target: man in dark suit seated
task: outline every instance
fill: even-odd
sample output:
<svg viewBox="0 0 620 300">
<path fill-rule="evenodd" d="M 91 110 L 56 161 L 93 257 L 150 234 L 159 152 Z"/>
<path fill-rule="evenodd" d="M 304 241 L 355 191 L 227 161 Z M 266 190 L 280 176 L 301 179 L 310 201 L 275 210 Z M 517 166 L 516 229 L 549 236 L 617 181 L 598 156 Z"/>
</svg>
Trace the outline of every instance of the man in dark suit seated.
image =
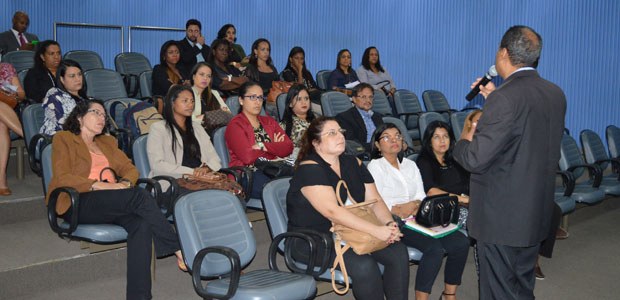
<svg viewBox="0 0 620 300">
<path fill-rule="evenodd" d="M 191 19 L 186 22 L 186 37 L 179 41 L 180 51 L 180 60 L 178 64 L 182 65 L 185 70 L 190 71 L 194 66 L 198 62 L 206 61 L 211 48 L 205 43 L 205 39 L 201 32 L 201 22 L 195 19 Z"/>
<path fill-rule="evenodd" d="M 566 108 L 566 99 L 562 90 L 556 85 L 540 77 L 535 69 L 542 49 L 542 37 L 531 28 L 524 26 L 513 26 L 504 34 L 496 55 L 496 69 L 505 82 L 494 91 L 491 84 L 480 88 L 481 93 L 488 96 L 484 106 L 484 113 L 477 123 L 473 123 L 471 129 L 464 130 L 453 151 L 453 156 L 462 167 L 471 172 L 469 213 L 467 225 L 469 236 L 477 240 L 480 299 L 534 299 L 534 269 L 541 241 L 545 240 L 552 229 L 550 220 L 554 207 L 555 172 L 560 156 L 560 144 L 563 131 Z"/>
<path fill-rule="evenodd" d="M 26 32 L 29 25 L 29 17 L 24 11 L 16 11 L 12 20 L 13 28 L 0 34 L 0 53 L 3 54 L 10 52 L 21 50 L 33 50 L 34 48 L 33 41 L 38 41 L 38 36 Z"/>
<path fill-rule="evenodd" d="M 348 110 L 338 114 L 336 118 L 341 127 L 346 130 L 345 137 L 346 139 L 355 141 L 363 145 L 368 153 L 370 152 L 370 143 L 372 136 L 377 126 L 383 124 L 383 115 L 377 112 L 372 111 L 374 92 L 373 87 L 367 83 L 361 83 L 353 89 L 352 96 L 355 106 Z"/>
</svg>

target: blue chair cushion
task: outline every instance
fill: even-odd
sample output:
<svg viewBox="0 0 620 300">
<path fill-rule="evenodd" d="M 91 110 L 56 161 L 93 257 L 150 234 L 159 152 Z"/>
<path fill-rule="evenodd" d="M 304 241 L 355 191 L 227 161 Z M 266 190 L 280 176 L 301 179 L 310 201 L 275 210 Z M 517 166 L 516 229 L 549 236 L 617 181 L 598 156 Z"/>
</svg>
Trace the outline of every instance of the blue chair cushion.
<svg viewBox="0 0 620 300">
<path fill-rule="evenodd" d="M 308 275 L 292 273 L 278 272 L 271 270 L 257 270 L 243 274 L 240 278 L 239 286 L 235 294 L 231 299 L 252 299 L 256 300 L 267 299 L 308 299 L 313 298 L 316 293 L 316 283 L 312 277 Z M 209 282 L 206 287 L 207 291 L 211 293 L 225 294 L 228 288 L 230 282 L 230 278 L 221 279 Z"/>
<path fill-rule="evenodd" d="M 72 236 L 82 240 L 90 241 L 95 242 L 99 244 L 111 244 L 118 243 L 126 241 L 127 237 L 127 233 L 124 228 L 120 226 L 111 224 L 82 224 L 77 226 L 76 230 L 73 232 Z M 59 227 L 63 228 L 68 229 L 70 224 L 66 222 L 62 222 Z"/>
<path fill-rule="evenodd" d="M 571 212 L 575 210 L 576 204 L 575 200 L 568 196 L 564 196 L 563 193 L 556 193 L 554 199 L 557 205 L 559 206 L 561 210 L 563 215 Z"/>
</svg>

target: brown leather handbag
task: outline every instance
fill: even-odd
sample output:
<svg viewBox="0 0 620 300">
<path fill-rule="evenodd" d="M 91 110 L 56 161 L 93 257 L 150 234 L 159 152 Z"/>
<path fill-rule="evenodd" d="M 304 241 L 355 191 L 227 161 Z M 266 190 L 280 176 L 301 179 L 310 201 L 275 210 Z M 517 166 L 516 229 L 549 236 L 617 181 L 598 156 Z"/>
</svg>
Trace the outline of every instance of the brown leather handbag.
<svg viewBox="0 0 620 300">
<path fill-rule="evenodd" d="M 333 266 L 331 269 L 332 285 L 335 292 L 341 295 L 347 293 L 349 286 L 348 274 L 344 263 L 343 254 L 351 247 L 355 253 L 359 255 L 368 254 L 383 249 L 389 245 L 385 242 L 368 233 L 351 228 L 344 225 L 338 224 L 332 222 L 332 226 L 331 230 L 334 234 L 334 245 L 336 256 Z M 383 226 L 372 209 L 372 205 L 377 202 L 375 200 L 358 203 L 353 199 L 348 190 L 347 183 L 342 180 L 337 183 L 336 191 L 337 199 L 340 206 L 344 207 L 356 216 L 376 225 Z M 335 271 L 339 264 L 343 275 L 345 288 L 342 290 L 338 289 L 335 282 Z M 343 184 L 347 191 L 348 198 L 354 205 L 345 206 L 340 196 L 339 190 Z"/>
<path fill-rule="evenodd" d="M 217 172 L 211 172 L 204 176 L 195 176 L 191 174 L 184 174 L 182 178 L 178 178 L 177 182 L 180 187 L 193 191 L 213 189 L 229 191 L 234 195 L 244 200 L 245 197 L 243 189 L 241 185 L 235 181 L 228 178 L 225 174 Z"/>
<path fill-rule="evenodd" d="M 16 107 L 18 102 L 17 97 L 16 95 L 12 95 L 6 92 L 2 89 L 0 89 L 0 102 L 2 102 L 6 104 L 13 109 Z"/>
<path fill-rule="evenodd" d="M 272 86 L 269 91 L 268 98 L 267 96 L 267 101 L 272 103 L 276 102 L 277 97 L 282 93 L 288 93 L 288 92 L 290 88 L 293 84 L 292 82 L 282 81 L 272 81 Z"/>
</svg>

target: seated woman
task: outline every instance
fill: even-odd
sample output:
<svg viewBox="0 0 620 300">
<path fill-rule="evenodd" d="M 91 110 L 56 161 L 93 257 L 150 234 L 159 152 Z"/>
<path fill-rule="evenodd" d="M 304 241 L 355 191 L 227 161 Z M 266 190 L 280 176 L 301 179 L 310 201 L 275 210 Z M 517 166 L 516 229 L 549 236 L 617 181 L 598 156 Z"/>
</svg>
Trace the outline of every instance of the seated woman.
<svg viewBox="0 0 620 300">
<path fill-rule="evenodd" d="M 189 81 L 188 70 L 185 70 L 182 65 L 178 63 L 180 59 L 180 54 L 178 42 L 170 39 L 163 44 L 160 50 L 160 64 L 154 66 L 152 76 L 152 89 L 153 95 L 163 96 L 167 94 L 169 88 L 174 84 L 182 84 L 189 85 Z"/>
<path fill-rule="evenodd" d="M 239 87 L 248 81 L 248 78 L 242 75 L 238 69 L 230 65 L 228 57 L 229 56 L 231 47 L 229 42 L 225 39 L 216 39 L 211 46 L 211 52 L 208 58 L 208 62 L 213 68 L 213 88 L 224 93 L 225 96 L 234 95 L 238 94 Z"/>
<path fill-rule="evenodd" d="M 61 61 L 61 50 L 59 44 L 55 41 L 49 40 L 38 43 L 34 56 L 34 67 L 29 70 L 24 80 L 24 88 L 27 98 L 39 103 L 43 101 L 49 89 L 57 86 L 56 73 Z"/>
<path fill-rule="evenodd" d="M 374 178 L 377 189 L 390 211 L 401 219 L 405 219 L 416 214 L 421 201 L 425 196 L 422 177 L 415 163 L 411 160 L 402 158 L 403 137 L 397 126 L 391 123 L 386 123 L 378 126 L 373 135 L 372 155 L 373 159 L 368 165 L 368 169 Z M 416 299 L 428 299 L 435 279 L 440 270 L 444 255 L 447 255 L 446 266 L 444 272 L 445 287 L 442 295 L 447 299 L 455 299 L 456 287 L 461 284 L 461 279 L 469 251 L 469 239 L 458 231 L 438 239 L 433 238 L 404 227 L 401 241 L 406 245 L 420 250 L 423 254 L 416 273 Z"/>
<path fill-rule="evenodd" d="M 291 82 L 304 85 L 308 92 L 313 103 L 320 106 L 320 99 L 321 93 L 311 73 L 307 70 L 305 62 L 305 53 L 303 48 L 297 46 L 292 48 L 289 54 L 287 64 L 281 74 L 284 81 Z"/>
<path fill-rule="evenodd" d="M 292 161 L 296 161 L 301 144 L 302 137 L 309 125 L 316 118 L 311 108 L 309 94 L 307 89 L 304 85 L 296 84 L 289 89 L 285 104 L 285 110 L 283 115 L 283 119 L 280 123 L 286 134 L 292 141 L 294 148 L 292 154 L 289 156 Z"/>
<path fill-rule="evenodd" d="M 105 129 L 106 113 L 102 102 L 97 100 L 88 100 L 79 103 L 66 120 L 63 131 L 56 134 L 53 140 L 53 150 L 52 154 L 53 174 L 48 190 L 47 201 L 51 192 L 58 187 L 70 187 L 76 189 L 79 194 L 79 207 L 77 213 L 77 224 L 116 224 L 127 230 L 127 276 L 126 299 L 151 299 L 151 274 L 150 269 L 153 244 L 157 257 L 167 256 L 174 253 L 177 257 L 177 263 L 182 270 L 186 270 L 177 236 L 149 193 L 142 189 L 133 187 L 140 174 L 124 153 L 118 149 L 116 139 L 103 133 Z M 66 220 L 70 220 L 73 214 L 69 197 L 63 194 L 57 199 L 56 212 Z M 111 171 L 103 171 L 110 167 L 121 179 L 117 180 Z"/>
<path fill-rule="evenodd" d="M 19 119 L 14 109 L 0 100 L 0 139 L 2 146 L 0 146 L 0 196 L 7 196 L 13 194 L 8 187 L 6 174 L 11 144 L 10 139 L 10 130 L 14 132 L 21 137 L 23 137 L 23 130 Z M 10 98 L 16 101 L 20 101 L 25 97 L 25 93 L 20 83 L 15 70 L 11 64 L 5 63 L 0 63 L 0 84 L 3 88 L 0 92 L 0 97 Z M 4 90 L 5 86 L 9 90 Z"/>
<path fill-rule="evenodd" d="M 367 48 L 364 52 L 361 65 L 357 70 L 357 74 L 359 78 L 360 82 L 365 82 L 371 84 L 375 90 L 382 90 L 387 96 L 392 97 L 396 90 L 396 87 L 391 76 L 381 64 L 379 54 L 377 48 L 373 46 Z"/>
<path fill-rule="evenodd" d="M 334 118 L 320 117 L 312 121 L 304 136 L 295 173 L 291 181 L 287 196 L 288 230 L 309 229 L 331 236 L 332 221 L 366 232 L 387 243 L 388 247 L 367 255 L 358 255 L 352 250 L 345 251 L 343 255 L 348 274 L 353 279 L 353 294 L 356 299 L 408 299 L 409 267 L 407 249 L 399 240 L 402 235 L 377 190 L 373 178 L 361 161 L 352 156 L 344 155 L 345 139 L 342 130 Z M 337 192 L 345 199 L 344 188 L 336 192 L 337 183 L 343 179 L 348 186 L 350 195 L 357 201 L 378 200 L 371 208 L 383 226 L 378 226 L 356 216 L 337 203 Z M 307 263 L 307 243 L 294 241 L 293 256 Z M 385 268 L 382 275 L 377 263 L 381 263 Z M 334 249 L 325 249 L 331 253 L 332 261 L 335 256 Z"/>
<path fill-rule="evenodd" d="M 192 89 L 195 101 L 194 110 L 192 114 L 192 119 L 195 121 L 203 121 L 205 112 L 217 110 L 221 110 L 228 113 L 230 115 L 228 119 L 233 118 L 230 110 L 221 97 L 218 91 L 212 89 L 211 86 L 213 73 L 212 68 L 207 62 L 198 62 L 191 71 L 191 79 Z"/>
<path fill-rule="evenodd" d="M 350 88 L 346 88 L 345 85 L 359 80 L 359 79 L 356 73 L 351 67 L 351 52 L 347 49 L 343 49 L 338 52 L 336 68 L 332 71 L 328 79 L 328 89 L 342 92 L 350 96 L 352 94 L 352 90 Z"/>
<path fill-rule="evenodd" d="M 66 119 L 78 102 L 82 102 L 87 99 L 86 92 L 86 86 L 83 77 L 82 67 L 74 60 L 67 59 L 61 62 L 56 75 L 57 86 L 50 89 L 47 93 L 43 102 L 44 114 L 44 123 L 40 130 L 40 133 L 52 135 L 61 130 Z"/>
<path fill-rule="evenodd" d="M 417 160 L 417 163 L 421 173 L 425 192 L 429 196 L 447 193 L 458 197 L 459 204 L 461 205 L 459 223 L 462 227 L 466 225 L 467 209 L 465 208 L 469 202 L 469 173 L 458 164 L 452 157 L 452 151 L 455 141 L 452 130 L 447 123 L 440 121 L 434 121 L 428 125 L 423 135 L 421 152 Z"/>
<path fill-rule="evenodd" d="M 293 149 L 293 144 L 289 138 L 279 125 L 273 118 L 260 115 L 264 98 L 261 86 L 253 82 L 246 82 L 239 90 L 239 95 L 240 111 L 231 121 L 226 129 L 225 138 L 230 157 L 230 166 L 251 166 L 260 157 L 271 160 L 286 157 L 290 155 Z M 252 190 L 249 197 L 258 199 L 262 197 L 262 187 L 270 179 L 259 170 L 254 172 L 253 179 Z"/>
<path fill-rule="evenodd" d="M 272 58 L 270 56 L 270 50 L 271 48 L 270 43 L 267 39 L 259 38 L 252 44 L 252 52 L 250 56 L 249 63 L 245 72 L 248 79 L 257 83 L 263 88 L 263 95 L 268 95 L 270 89 L 271 89 L 273 81 L 278 81 L 279 79 L 278 71 L 273 64 Z"/>
<path fill-rule="evenodd" d="M 240 44 L 236 44 L 236 27 L 232 24 L 224 24 L 220 29 L 217 35 L 217 39 L 225 39 L 229 42 L 231 46 L 229 55 L 228 59 L 229 63 L 238 69 L 244 69 L 244 66 L 247 66 L 249 59 L 245 52 L 243 48 Z"/>
<path fill-rule="evenodd" d="M 201 125 L 199 121 L 192 121 L 191 115 L 194 110 L 194 95 L 190 87 L 179 85 L 173 85 L 164 99 L 163 120 L 151 125 L 147 142 L 147 152 L 151 170 L 149 177 L 164 175 L 180 178 L 185 174 L 200 174 L 208 172 L 209 170 L 216 171 L 221 168 L 221 162 L 212 144 L 209 136 Z"/>
</svg>

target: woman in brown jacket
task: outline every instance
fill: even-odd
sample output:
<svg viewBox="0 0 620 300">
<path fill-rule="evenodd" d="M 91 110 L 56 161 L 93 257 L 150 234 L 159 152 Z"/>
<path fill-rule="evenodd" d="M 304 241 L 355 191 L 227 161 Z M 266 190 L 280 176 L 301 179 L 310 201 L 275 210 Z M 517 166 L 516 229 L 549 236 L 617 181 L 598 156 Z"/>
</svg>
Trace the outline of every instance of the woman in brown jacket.
<svg viewBox="0 0 620 300">
<path fill-rule="evenodd" d="M 107 116 L 102 102 L 97 100 L 81 101 L 66 119 L 64 130 L 54 135 L 52 155 L 53 176 L 48 189 L 48 196 L 56 187 L 67 186 L 76 189 L 79 194 L 78 224 L 115 224 L 124 228 L 128 233 L 127 244 L 127 276 L 126 299 L 151 299 L 151 279 L 150 274 L 151 244 L 154 243 L 157 257 L 173 254 L 177 256 L 179 266 L 183 271 L 185 267 L 181 253 L 178 238 L 150 195 L 142 189 L 133 187 L 139 175 L 135 167 L 123 152 L 117 148 L 116 138 L 103 134 Z M 56 212 L 66 220 L 70 220 L 72 213 L 70 199 L 63 194 L 57 201 Z M 110 171 L 105 168 L 112 168 L 120 180 Z"/>
</svg>

